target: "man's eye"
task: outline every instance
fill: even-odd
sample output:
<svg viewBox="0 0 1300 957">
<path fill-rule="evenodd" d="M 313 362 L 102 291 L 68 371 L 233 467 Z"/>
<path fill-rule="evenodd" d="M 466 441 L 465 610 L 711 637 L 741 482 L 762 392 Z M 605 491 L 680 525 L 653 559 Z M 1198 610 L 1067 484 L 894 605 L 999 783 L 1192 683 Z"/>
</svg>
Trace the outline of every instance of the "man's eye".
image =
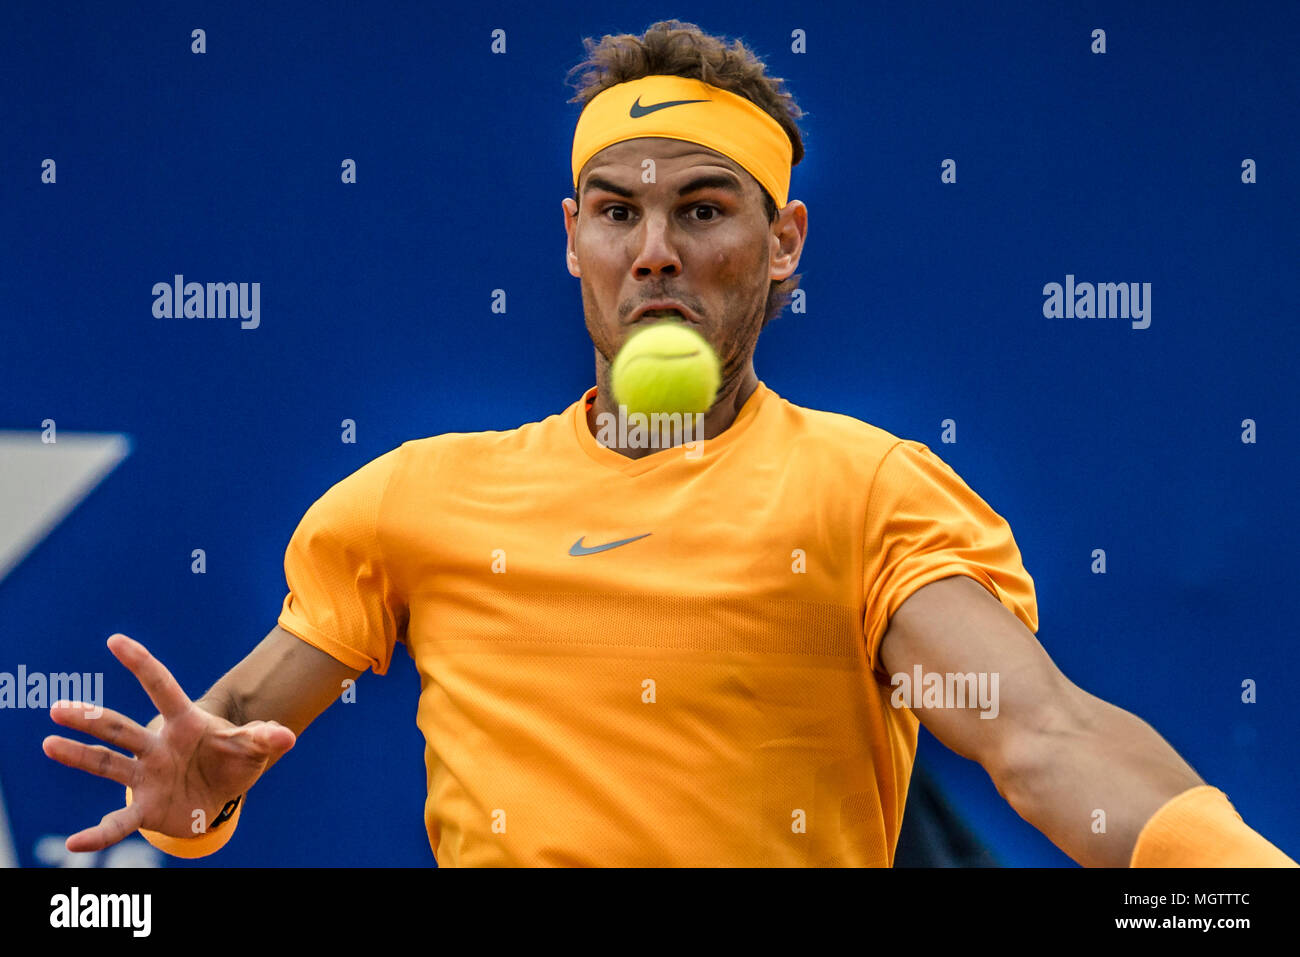
<svg viewBox="0 0 1300 957">
<path fill-rule="evenodd" d="M 690 208 L 689 213 L 696 222 L 711 222 L 722 212 L 720 208 L 711 204 L 696 204 Z M 628 206 L 618 204 L 613 204 L 600 209 L 600 214 L 614 222 L 623 223 L 630 222 L 632 213 Z M 707 215 L 702 216 L 698 215 L 698 211 L 704 211 Z"/>
</svg>

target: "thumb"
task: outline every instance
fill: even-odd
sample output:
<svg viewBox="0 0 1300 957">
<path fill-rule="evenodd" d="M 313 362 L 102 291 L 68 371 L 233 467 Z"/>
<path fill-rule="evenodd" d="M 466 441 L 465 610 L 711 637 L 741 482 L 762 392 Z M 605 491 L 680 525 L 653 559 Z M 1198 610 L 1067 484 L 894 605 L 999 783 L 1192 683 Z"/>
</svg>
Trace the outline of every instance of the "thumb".
<svg viewBox="0 0 1300 957">
<path fill-rule="evenodd" d="M 296 735 L 288 728 L 274 721 L 255 721 L 243 726 L 240 730 L 245 739 L 260 756 L 267 758 L 277 758 L 292 748 L 296 742 Z"/>
</svg>

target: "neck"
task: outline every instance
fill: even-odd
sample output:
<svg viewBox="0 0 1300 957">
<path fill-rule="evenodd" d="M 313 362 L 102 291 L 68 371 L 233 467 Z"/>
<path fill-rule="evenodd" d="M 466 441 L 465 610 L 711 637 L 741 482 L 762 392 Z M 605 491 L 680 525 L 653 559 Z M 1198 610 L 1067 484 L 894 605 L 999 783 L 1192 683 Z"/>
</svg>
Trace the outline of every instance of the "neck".
<svg viewBox="0 0 1300 957">
<path fill-rule="evenodd" d="M 715 438 L 732 425 L 741 409 L 757 387 L 758 381 L 751 359 L 738 374 L 722 382 L 714 405 L 704 414 L 703 435 L 693 434 L 691 440 Z M 609 382 L 610 376 L 609 364 L 597 352 L 597 396 L 586 417 L 589 431 L 599 440 L 598 416 L 605 414 L 617 417 L 619 409 L 613 398 Z M 683 442 L 671 442 L 671 437 L 665 436 L 655 448 L 629 448 L 606 445 L 628 458 L 637 459 Z"/>
</svg>

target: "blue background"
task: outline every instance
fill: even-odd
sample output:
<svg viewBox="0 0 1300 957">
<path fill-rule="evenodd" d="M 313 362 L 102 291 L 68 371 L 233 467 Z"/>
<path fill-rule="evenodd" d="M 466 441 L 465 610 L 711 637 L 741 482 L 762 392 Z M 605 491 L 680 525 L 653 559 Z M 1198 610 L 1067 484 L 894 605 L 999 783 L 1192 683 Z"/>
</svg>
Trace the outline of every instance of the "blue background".
<svg viewBox="0 0 1300 957">
<path fill-rule="evenodd" d="M 1038 589 L 1043 645 L 1073 681 L 1148 721 L 1266 837 L 1298 856 L 1295 583 L 1297 136 L 1296 4 L 900 4 L 792 9 L 788 3 L 601 4 L 556 5 L 160 4 L 154 7 L 9 3 L 0 14 L 0 429 L 36 430 L 47 416 L 65 430 L 128 433 L 133 453 L 0 584 L 0 670 L 104 671 L 106 704 L 146 721 L 153 708 L 103 644 L 117 630 L 144 641 L 197 697 L 273 626 L 285 592 L 282 551 L 304 510 L 335 481 L 405 440 L 450 431 L 511 428 L 564 409 L 595 381 L 577 282 L 565 271 L 561 200 L 572 193 L 568 159 L 577 111 L 563 75 L 583 54 L 581 41 L 675 16 L 751 44 L 802 105 L 807 158 L 794 170 L 791 195 L 810 207 L 810 231 L 800 270 L 809 310 L 771 323 L 755 356 L 759 377 L 793 403 L 852 415 L 930 446 L 1010 523 Z M 252 795 L 235 839 L 206 865 L 432 865 L 422 818 L 425 785 L 413 663 L 400 652 L 388 677 L 363 676 L 356 704 L 331 707 Z M 117 785 L 55 765 L 39 752 L 49 718 L 26 710 L 0 712 L 0 778 L 21 863 L 34 865 L 36 842 L 92 824 L 121 801 Z M 1072 865 L 1000 798 L 982 768 L 948 752 L 923 732 L 920 752 L 973 828 L 1007 865 Z M 236 320 L 154 319 L 151 287 L 178 272 L 189 280 L 261 282 L 261 328 L 243 331 Z M 1042 287 L 1070 273 L 1079 281 L 1152 283 L 1152 326 L 1136 331 L 1124 320 L 1044 319 Z M 207 574 L 190 574 L 190 551 L 207 549 Z M 39 182 L 44 158 L 58 161 L 57 185 Z M 1090 573 L 1092 549 L 1106 549 L 1108 574 Z M 357 160 L 358 183 L 340 183 L 342 159 Z M 1258 445 L 1239 440 L 1244 418 L 1258 422 Z M 957 184 L 939 182 L 943 159 L 957 160 Z M 357 421 L 357 444 L 340 443 L 342 419 Z M 207 53 L 189 52 L 194 27 L 207 30 Z M 1258 704 L 1240 702 L 1243 679 L 1258 682 Z M 1240 182 L 1245 157 L 1258 162 L 1258 184 Z M 493 29 L 507 31 L 507 54 L 489 52 Z M 1092 29 L 1107 31 L 1107 53 L 1090 53 Z M 790 52 L 793 29 L 807 31 L 807 53 Z M 957 420 L 957 444 L 938 437 L 945 418 Z M 495 288 L 507 290 L 507 314 L 490 311 Z"/>
</svg>

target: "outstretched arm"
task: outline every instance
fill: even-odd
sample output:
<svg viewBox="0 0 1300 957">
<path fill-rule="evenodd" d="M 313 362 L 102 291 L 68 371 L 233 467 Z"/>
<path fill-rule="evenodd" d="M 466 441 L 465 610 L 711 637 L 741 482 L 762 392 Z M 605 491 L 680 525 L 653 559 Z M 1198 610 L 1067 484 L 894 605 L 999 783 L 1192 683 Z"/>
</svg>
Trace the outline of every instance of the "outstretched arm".
<svg viewBox="0 0 1300 957">
<path fill-rule="evenodd" d="M 997 675 L 997 717 L 983 718 L 976 707 L 917 708 L 918 719 L 946 746 L 985 767 L 1000 793 L 1017 812 L 1081 865 L 1129 867 L 1142 830 L 1171 800 L 1206 783 L 1145 721 L 1078 688 L 1060 672 L 1032 633 L 979 582 L 963 575 L 932 582 L 914 592 L 892 617 L 879 651 L 882 665 L 891 674 L 913 675 L 918 664 L 923 673 Z M 1241 864 L 1243 852 L 1258 864 L 1295 864 L 1238 820 L 1224 820 L 1221 814 L 1206 824 L 1205 833 L 1229 835 L 1234 850 L 1217 860 L 1215 846 L 1204 847 L 1203 864 Z"/>
<path fill-rule="evenodd" d="M 57 723 L 83 732 L 131 753 L 131 757 L 102 745 L 89 745 L 55 734 L 44 739 L 43 750 L 54 760 L 125 785 L 133 791 L 133 803 L 106 815 L 99 824 L 68 837 L 67 846 L 70 851 L 92 851 L 111 846 L 140 828 L 175 838 L 194 839 L 196 821 L 213 821 L 225 803 L 242 794 L 294 744 L 297 735 L 339 695 L 345 680 L 359 674 L 277 626 L 248 656 L 231 670 L 200 701 L 192 703 L 167 669 L 144 646 L 123 635 L 113 635 L 107 644 L 114 655 L 136 676 L 160 713 L 146 728 L 117 711 L 90 709 L 77 703 L 59 702 L 51 710 L 51 718 Z"/>
</svg>

